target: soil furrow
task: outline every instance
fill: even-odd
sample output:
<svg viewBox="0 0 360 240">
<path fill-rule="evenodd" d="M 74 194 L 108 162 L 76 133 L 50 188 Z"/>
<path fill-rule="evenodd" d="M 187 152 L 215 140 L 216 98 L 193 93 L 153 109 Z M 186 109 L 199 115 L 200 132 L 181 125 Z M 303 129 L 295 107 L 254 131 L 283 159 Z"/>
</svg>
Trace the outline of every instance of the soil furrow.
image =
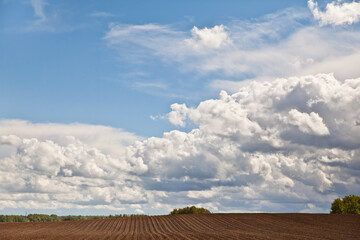
<svg viewBox="0 0 360 240">
<path fill-rule="evenodd" d="M 124 220 L 123 218 L 123 222 L 121 226 L 120 233 L 122 234 L 126 234 L 127 232 L 126 231 L 129 223 L 129 219 L 127 218 L 125 218 Z"/>
<path fill-rule="evenodd" d="M 83 230 L 82 225 L 83 222 L 81 221 L 77 221 L 77 223 L 72 224 L 72 226 L 70 228 L 69 232 L 73 233 L 74 234 L 82 231 Z M 54 228 L 53 231 L 56 231 Z"/>
<path fill-rule="evenodd" d="M 116 222 L 117 222 L 117 223 L 114 230 L 116 232 L 120 232 L 121 226 L 123 223 L 123 219 L 122 218 L 118 218 Z"/>
<path fill-rule="evenodd" d="M 131 221 L 132 219 L 131 218 L 127 218 L 126 221 L 126 226 L 123 233 L 124 234 L 128 235 L 130 232 L 132 222 Z"/>
<path fill-rule="evenodd" d="M 207 232 L 212 231 L 212 227 L 211 229 L 208 224 L 205 221 L 205 219 L 208 217 L 205 215 L 197 214 L 199 215 L 195 215 L 195 219 L 197 220 L 198 224 L 202 229 L 201 231 L 205 231 Z"/>
<path fill-rule="evenodd" d="M 202 221 L 210 231 L 217 231 L 217 230 L 213 223 L 210 219 L 209 217 L 205 216 L 202 218 Z"/>
<path fill-rule="evenodd" d="M 168 239 L 168 238 L 166 234 L 166 232 L 163 228 L 160 223 L 160 219 L 162 218 L 156 217 L 153 218 L 155 223 L 156 223 L 155 225 L 155 229 L 159 229 L 158 234 L 162 239 L 166 238 L 164 239 Z"/>
<path fill-rule="evenodd" d="M 142 233 L 149 233 L 150 231 L 149 225 L 147 223 L 148 219 L 143 217 L 141 219 L 140 217 L 141 225 L 141 229 Z"/>
<path fill-rule="evenodd" d="M 117 224 L 117 220 L 115 219 L 111 219 L 111 224 L 109 224 L 108 228 L 105 230 L 109 233 L 110 233 L 114 232 Z"/>
<path fill-rule="evenodd" d="M 214 220 L 222 227 L 223 230 L 227 230 L 242 229 L 247 229 L 247 231 L 253 230 L 253 222 L 252 222 L 245 218 L 246 219 L 237 219 L 233 216 L 229 215 L 225 215 L 221 216 L 216 216 L 218 217 Z"/>
<path fill-rule="evenodd" d="M 191 226 L 193 231 L 196 232 L 201 232 L 203 230 L 197 219 L 195 215 L 190 215 L 192 216 L 188 218 L 190 219 L 188 220 Z M 185 217 L 187 216 L 183 216 L 181 217 Z"/>
<path fill-rule="evenodd" d="M 126 219 L 122 219 L 121 222 L 121 224 L 118 230 L 119 235 L 120 234 L 123 234 L 126 226 Z"/>
<path fill-rule="evenodd" d="M 189 223 L 189 222 L 183 219 L 182 216 L 173 216 L 177 218 L 177 223 L 178 221 L 179 225 L 182 225 L 184 233 L 185 232 L 189 232 L 193 231 L 192 227 Z"/>
<path fill-rule="evenodd" d="M 94 230 L 98 232 L 103 230 L 105 224 L 107 224 L 107 221 L 104 220 L 108 220 L 106 219 L 105 219 L 102 221 L 97 221 L 97 223 L 94 228 Z"/>
<path fill-rule="evenodd" d="M 171 228 L 169 226 L 169 219 L 168 221 L 167 217 L 159 219 L 159 224 L 160 222 L 161 227 L 164 231 L 165 232 L 173 232 Z"/>
<path fill-rule="evenodd" d="M 154 218 L 150 216 L 149 218 L 148 216 L 148 220 L 149 224 L 148 223 L 149 228 L 149 232 L 152 233 L 156 233 L 156 230 L 154 225 L 153 222 L 152 218 Z"/>
<path fill-rule="evenodd" d="M 170 216 L 166 218 L 165 223 L 167 223 L 169 228 L 170 232 L 179 232 L 178 224 L 177 226 L 174 222 L 174 218 L 173 218 Z"/>
<path fill-rule="evenodd" d="M 0 223 L 0 239 L 28 240 L 33 239 L 109 239 L 151 239 L 155 240 L 172 239 L 180 239 L 184 240 L 193 239 L 242 239 L 246 240 L 263 239 L 281 240 L 290 239 L 298 240 L 302 239 L 311 240 L 330 239 L 328 240 L 347 239 L 359 239 L 360 233 L 360 215 L 303 214 L 210 214 L 208 215 L 175 215 L 134 217 L 61 222 L 23 223 Z"/>
</svg>

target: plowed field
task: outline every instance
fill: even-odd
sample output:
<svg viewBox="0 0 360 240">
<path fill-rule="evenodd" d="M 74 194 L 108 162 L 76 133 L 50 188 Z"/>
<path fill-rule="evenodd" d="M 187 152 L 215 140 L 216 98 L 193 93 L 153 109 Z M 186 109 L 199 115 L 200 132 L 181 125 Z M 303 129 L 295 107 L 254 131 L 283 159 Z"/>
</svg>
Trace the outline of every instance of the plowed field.
<svg viewBox="0 0 360 240">
<path fill-rule="evenodd" d="M 34 223 L 0 223 L 0 238 L 3 239 L 278 239 L 349 239 L 353 240 L 360 239 L 360 216 L 350 215 L 306 214 L 213 214 L 209 215 L 186 215 L 152 216 L 125 218 L 60 222 Z"/>
</svg>

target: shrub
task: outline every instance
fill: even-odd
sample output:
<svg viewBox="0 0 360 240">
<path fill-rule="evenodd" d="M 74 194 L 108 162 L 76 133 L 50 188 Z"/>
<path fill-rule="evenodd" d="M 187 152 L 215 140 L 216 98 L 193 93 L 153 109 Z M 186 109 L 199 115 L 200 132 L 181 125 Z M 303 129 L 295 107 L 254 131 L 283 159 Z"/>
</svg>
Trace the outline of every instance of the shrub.
<svg viewBox="0 0 360 240">
<path fill-rule="evenodd" d="M 170 212 L 171 215 L 178 214 L 208 214 L 212 213 L 208 210 L 204 208 L 198 208 L 194 206 L 190 206 L 192 207 L 187 207 L 179 209 L 172 209 L 174 210 Z"/>
<path fill-rule="evenodd" d="M 0 222 L 27 222 L 30 221 L 26 218 L 28 217 L 18 215 L 0 215 Z"/>
<path fill-rule="evenodd" d="M 352 195 L 347 195 L 349 196 L 345 196 L 342 200 L 339 198 L 335 199 L 332 203 L 331 205 L 331 209 L 330 213 L 333 214 L 360 214 L 360 196 Z"/>
</svg>

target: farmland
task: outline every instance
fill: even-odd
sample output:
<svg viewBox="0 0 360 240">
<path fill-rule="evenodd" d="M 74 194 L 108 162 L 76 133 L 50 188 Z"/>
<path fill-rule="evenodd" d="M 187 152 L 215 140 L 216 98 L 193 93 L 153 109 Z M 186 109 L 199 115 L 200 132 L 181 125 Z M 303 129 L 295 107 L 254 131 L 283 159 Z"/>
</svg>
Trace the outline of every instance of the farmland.
<svg viewBox="0 0 360 240">
<path fill-rule="evenodd" d="M 360 239 L 360 215 L 314 214 L 267 214 L 263 213 L 255 214 L 243 214 L 207 214 L 203 215 L 199 214 L 155 216 L 138 216 L 134 217 L 54 222 L 43 222 L 35 223 L 31 222 L 21 223 L 0 223 L 0 239 Z"/>
</svg>

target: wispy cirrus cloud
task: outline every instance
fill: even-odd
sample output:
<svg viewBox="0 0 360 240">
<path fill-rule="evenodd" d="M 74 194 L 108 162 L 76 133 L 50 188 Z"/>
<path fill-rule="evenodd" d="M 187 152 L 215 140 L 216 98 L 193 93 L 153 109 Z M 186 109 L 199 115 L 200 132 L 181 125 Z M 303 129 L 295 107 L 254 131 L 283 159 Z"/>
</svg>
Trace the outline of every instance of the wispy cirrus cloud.
<svg viewBox="0 0 360 240">
<path fill-rule="evenodd" d="M 136 88 L 153 88 L 162 89 L 164 90 L 168 88 L 169 87 L 165 84 L 160 82 L 136 82 L 132 85 Z"/>
<path fill-rule="evenodd" d="M 42 22 L 46 21 L 47 18 L 45 14 L 44 9 L 47 3 L 43 0 L 31 0 L 31 4 L 34 10 L 34 15 L 39 19 L 35 22 L 38 24 L 42 23 Z"/>
<path fill-rule="evenodd" d="M 35 18 L 34 20 L 28 22 L 27 26 L 23 29 L 20 31 L 31 32 L 54 32 L 57 30 L 54 23 L 55 17 L 53 16 L 57 15 L 55 13 L 48 9 L 52 9 L 52 7 L 49 3 L 44 0 L 31 0 L 31 5 L 33 9 Z M 46 10 L 47 7 L 47 12 Z"/>
<path fill-rule="evenodd" d="M 156 24 L 136 25 L 110 24 L 108 32 L 104 38 L 111 46 L 121 50 L 121 57 L 127 58 L 131 60 L 152 57 L 165 63 L 174 63 L 180 71 L 193 72 L 201 75 L 205 85 L 213 88 L 224 83 L 223 88 L 229 89 L 237 85 L 239 80 L 254 79 L 272 79 L 278 77 L 287 77 L 295 75 L 315 74 L 321 72 L 334 72 L 337 77 L 342 79 L 360 76 L 360 71 L 356 64 L 360 59 L 360 33 L 355 29 L 336 29 L 309 25 L 312 16 L 307 9 L 287 9 L 252 21 L 245 21 L 233 20 L 224 25 L 217 25 L 212 27 L 199 29 L 195 26 L 187 31 L 180 31 L 170 25 L 160 25 Z M 210 75 L 217 82 L 211 83 Z"/>
<path fill-rule="evenodd" d="M 92 13 L 91 12 L 90 16 L 95 17 L 107 18 L 114 17 L 115 15 L 111 13 L 107 12 L 100 11 L 96 11 Z"/>
<path fill-rule="evenodd" d="M 182 48 L 184 44 L 182 39 L 183 33 L 172 29 L 171 26 L 155 24 L 133 25 L 111 23 L 109 26 L 109 30 L 103 38 L 112 46 L 126 51 L 128 54 L 122 54 L 122 58 L 134 58 L 135 60 L 141 58 L 141 56 L 146 57 L 143 50 L 148 50 L 152 51 L 152 54 L 165 57 L 168 55 L 174 57 L 174 55 L 181 55 L 179 49 L 174 49 L 174 46 Z"/>
<path fill-rule="evenodd" d="M 70 32 L 86 26 L 86 23 L 71 22 L 72 18 L 70 11 L 64 7 L 54 2 L 49 2 L 45 0 L 32 0 L 24 2 L 27 7 L 30 3 L 34 16 L 32 19 L 27 19 L 25 24 L 13 27 L 11 31 L 20 32 L 46 32 L 53 33 Z"/>
</svg>

